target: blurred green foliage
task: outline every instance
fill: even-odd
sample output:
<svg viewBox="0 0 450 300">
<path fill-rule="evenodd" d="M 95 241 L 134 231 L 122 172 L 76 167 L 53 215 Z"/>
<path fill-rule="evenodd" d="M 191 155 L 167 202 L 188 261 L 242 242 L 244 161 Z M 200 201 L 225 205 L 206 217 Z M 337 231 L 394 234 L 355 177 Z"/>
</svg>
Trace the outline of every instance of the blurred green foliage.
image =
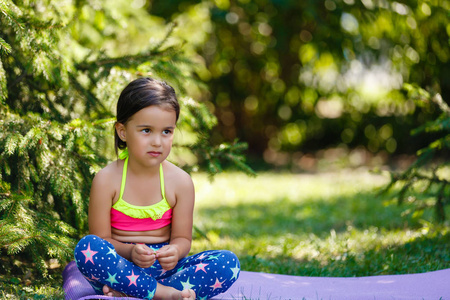
<svg viewBox="0 0 450 300">
<path fill-rule="evenodd" d="M 171 0 L 153 2 L 147 7 L 151 13 L 167 18 L 176 19 L 186 11 L 209 11 L 209 23 L 197 27 L 196 33 L 203 31 L 209 36 L 197 49 L 207 67 L 197 75 L 208 84 L 210 93 L 204 94 L 203 100 L 210 104 L 219 120 L 219 126 L 214 138 L 218 140 L 232 140 L 237 137 L 248 142 L 250 155 L 265 158 L 266 162 L 279 164 L 279 152 L 296 153 L 290 157 L 293 163 L 305 153 L 329 147 L 339 147 L 347 150 L 361 146 L 370 153 L 392 154 L 413 153 L 427 144 L 431 138 L 427 136 L 411 137 L 409 131 L 440 115 L 433 105 L 417 106 L 402 88 L 406 82 L 440 93 L 446 102 L 450 93 L 450 1 L 328 0 L 322 1 L 258 0 L 236 0 L 184 1 Z"/>
<path fill-rule="evenodd" d="M 389 163 L 390 156 L 402 154 L 418 154 L 418 160 L 403 173 L 393 173 L 390 188 L 397 183 L 404 184 L 398 199 L 400 204 L 407 195 L 407 190 L 417 187 L 434 200 L 416 201 L 418 210 L 435 205 L 438 220 L 445 220 L 444 206 L 450 203 L 448 166 L 450 114 L 431 101 L 437 97 L 446 105 L 450 91 L 450 1 L 326 0 L 322 1 L 260 0 L 225 0 L 195 1 L 156 1 L 147 9 L 157 15 L 176 19 L 183 11 L 201 8 L 209 9 L 211 25 L 198 27 L 198 31 L 206 30 L 209 37 L 198 51 L 204 60 L 206 70 L 197 73 L 207 84 L 210 92 L 202 98 L 213 110 L 219 121 L 218 131 L 211 137 L 219 141 L 241 138 L 249 143 L 249 156 L 259 163 L 287 166 L 296 171 L 313 170 L 318 168 L 317 156 L 347 158 L 350 166 Z"/>
</svg>

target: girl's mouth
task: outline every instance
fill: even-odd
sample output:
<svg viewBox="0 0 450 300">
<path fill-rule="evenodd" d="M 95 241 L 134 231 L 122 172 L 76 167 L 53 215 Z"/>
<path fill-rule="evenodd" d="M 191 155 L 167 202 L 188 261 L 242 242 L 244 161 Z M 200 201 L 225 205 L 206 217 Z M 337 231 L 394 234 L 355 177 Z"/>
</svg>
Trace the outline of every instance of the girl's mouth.
<svg viewBox="0 0 450 300">
<path fill-rule="evenodd" d="M 147 152 L 150 156 L 155 157 L 159 157 L 157 156 L 161 155 L 161 152 L 153 151 L 149 151 L 151 152 Z"/>
</svg>

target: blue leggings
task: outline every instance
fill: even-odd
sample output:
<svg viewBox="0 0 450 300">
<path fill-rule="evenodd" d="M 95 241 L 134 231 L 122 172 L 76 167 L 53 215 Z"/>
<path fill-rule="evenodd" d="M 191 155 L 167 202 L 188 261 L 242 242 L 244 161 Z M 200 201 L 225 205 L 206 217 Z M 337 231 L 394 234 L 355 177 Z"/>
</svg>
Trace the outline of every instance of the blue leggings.
<svg viewBox="0 0 450 300">
<path fill-rule="evenodd" d="M 111 243 L 94 235 L 89 235 L 82 238 L 77 245 L 74 252 L 76 264 L 81 272 L 98 294 L 103 294 L 102 287 L 106 285 L 127 295 L 145 299 L 152 299 L 156 290 L 157 282 L 163 285 L 172 287 L 178 290 L 193 289 L 196 293 L 198 299 L 207 299 L 224 292 L 237 280 L 240 270 L 240 262 L 234 253 L 224 250 L 211 250 L 181 259 L 174 269 L 167 271 L 163 269 L 157 260 L 151 267 L 144 269 L 118 255 Z M 168 243 L 146 245 L 156 251 Z"/>
</svg>

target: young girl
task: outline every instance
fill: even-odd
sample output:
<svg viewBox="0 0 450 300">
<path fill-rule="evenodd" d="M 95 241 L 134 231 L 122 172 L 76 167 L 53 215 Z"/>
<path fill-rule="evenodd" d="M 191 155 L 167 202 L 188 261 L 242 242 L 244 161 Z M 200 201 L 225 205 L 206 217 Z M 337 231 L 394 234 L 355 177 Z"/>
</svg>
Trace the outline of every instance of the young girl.
<svg viewBox="0 0 450 300">
<path fill-rule="evenodd" d="M 123 150 L 118 160 L 108 165 L 95 176 L 92 184 L 89 208 L 89 222 L 90 234 L 80 240 L 75 249 L 75 260 L 79 269 L 98 294 L 113 296 L 131 296 L 148 299 L 207 299 L 224 292 L 238 279 L 240 266 L 237 256 L 229 251 L 207 251 L 187 257 L 191 247 L 194 203 L 194 185 L 189 175 L 166 159 L 169 155 L 180 110 L 174 89 L 164 82 L 148 78 L 141 78 L 131 82 L 122 92 L 117 103 L 117 121 L 115 125 L 115 148 Z"/>
</svg>

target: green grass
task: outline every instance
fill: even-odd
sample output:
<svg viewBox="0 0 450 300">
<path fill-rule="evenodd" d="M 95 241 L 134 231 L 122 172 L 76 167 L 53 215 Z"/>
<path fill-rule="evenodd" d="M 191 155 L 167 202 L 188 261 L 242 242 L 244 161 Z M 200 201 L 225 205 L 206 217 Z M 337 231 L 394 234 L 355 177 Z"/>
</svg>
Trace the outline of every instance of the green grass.
<svg viewBox="0 0 450 300">
<path fill-rule="evenodd" d="M 294 174 L 261 173 L 255 178 L 236 173 L 218 175 L 212 183 L 204 174 L 193 175 L 196 191 L 196 207 L 194 217 L 195 226 L 192 253 L 210 249 L 230 249 L 239 256 L 242 270 L 306 276 L 361 276 L 385 274 L 401 274 L 422 272 L 450 268 L 450 224 L 433 225 L 433 211 L 427 211 L 423 214 L 405 214 L 410 204 L 398 206 L 392 196 L 377 196 L 377 188 L 386 185 L 388 178 L 361 169 L 315 174 Z M 0 299 L 63 299 L 61 268 L 51 270 L 51 278 L 41 278 L 35 275 L 13 275 L 27 272 L 33 266 L 24 264 L 18 259 L 11 276 L 0 275 Z"/>
<path fill-rule="evenodd" d="M 361 276 L 385 274 L 401 274 L 431 271 L 450 267 L 450 239 L 449 226 L 437 226 L 430 223 L 434 216 L 431 210 L 420 216 L 405 213 L 409 205 L 398 206 L 391 196 L 377 196 L 377 188 L 386 184 L 387 177 L 371 174 L 365 170 L 350 171 L 346 170 L 331 173 L 298 175 L 265 173 L 253 179 L 241 174 L 221 174 L 211 183 L 202 175 L 193 176 L 197 192 L 195 219 L 196 228 L 193 252 L 209 249 L 230 249 L 238 255 L 243 270 L 307 276 Z"/>
</svg>

